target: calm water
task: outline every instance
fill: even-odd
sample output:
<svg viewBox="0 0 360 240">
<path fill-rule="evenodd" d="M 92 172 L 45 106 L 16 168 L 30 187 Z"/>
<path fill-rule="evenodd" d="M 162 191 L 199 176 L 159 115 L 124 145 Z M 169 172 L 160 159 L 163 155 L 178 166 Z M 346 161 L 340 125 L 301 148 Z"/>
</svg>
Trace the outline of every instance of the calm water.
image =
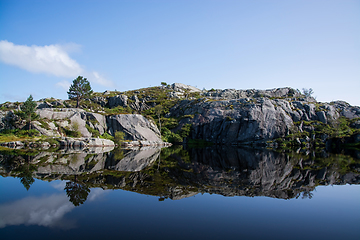
<svg viewBox="0 0 360 240">
<path fill-rule="evenodd" d="M 26 155 L 21 154 L 9 155 L 3 152 L 0 156 L 0 239 L 97 239 L 101 238 L 138 239 L 270 239 L 360 239 L 360 161 L 358 155 L 310 154 L 306 155 L 277 153 L 268 151 L 233 148 L 184 149 L 181 147 L 166 149 L 146 149 L 142 151 L 124 151 L 118 150 L 106 153 L 67 151 Z"/>
</svg>

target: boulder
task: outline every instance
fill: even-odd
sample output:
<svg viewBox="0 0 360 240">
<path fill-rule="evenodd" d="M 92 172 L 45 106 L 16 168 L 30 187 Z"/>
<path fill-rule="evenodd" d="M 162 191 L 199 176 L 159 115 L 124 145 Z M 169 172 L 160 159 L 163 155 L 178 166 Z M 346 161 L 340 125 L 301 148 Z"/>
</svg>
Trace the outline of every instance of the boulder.
<svg viewBox="0 0 360 240">
<path fill-rule="evenodd" d="M 65 137 L 67 138 L 62 138 L 59 142 L 61 146 L 81 148 L 92 147 L 98 147 L 115 146 L 114 142 L 110 140 L 106 139 L 96 138 L 71 138 Z"/>
<path fill-rule="evenodd" d="M 156 125 L 152 122 L 147 119 L 143 116 L 138 114 L 118 114 L 120 115 L 115 115 L 107 117 L 108 132 L 112 135 L 114 135 L 116 131 L 123 131 L 126 135 L 124 140 L 141 141 L 150 141 L 159 143 L 163 143 L 160 138 L 160 133 Z"/>
<path fill-rule="evenodd" d="M 93 102 L 100 105 L 101 107 L 105 107 L 107 103 L 108 103 L 107 98 L 103 97 L 94 97 L 90 100 Z"/>
<path fill-rule="evenodd" d="M 42 109 L 38 109 L 36 112 L 40 117 L 57 122 L 61 126 L 67 128 L 71 130 L 76 130 L 80 132 L 83 137 L 91 137 L 92 135 L 88 130 L 86 126 L 90 127 L 96 130 L 101 134 L 106 133 L 107 128 L 105 116 L 95 113 L 90 113 L 78 108 L 59 108 L 51 109 L 46 108 Z"/>
<path fill-rule="evenodd" d="M 180 83 L 174 83 L 170 86 L 171 88 L 172 89 L 177 92 L 187 91 L 192 92 L 201 92 L 201 90 L 195 87 L 188 85 L 187 85 Z"/>
<path fill-rule="evenodd" d="M 108 103 L 110 108 L 113 108 L 119 106 L 123 107 L 127 107 L 128 105 L 127 100 L 128 102 L 128 97 L 125 95 L 116 95 L 118 96 L 111 97 L 109 98 Z"/>
<path fill-rule="evenodd" d="M 16 115 L 13 110 L 9 111 L 6 111 L 0 110 L 0 131 L 8 129 L 22 129 L 26 124 L 26 122 Z"/>
</svg>

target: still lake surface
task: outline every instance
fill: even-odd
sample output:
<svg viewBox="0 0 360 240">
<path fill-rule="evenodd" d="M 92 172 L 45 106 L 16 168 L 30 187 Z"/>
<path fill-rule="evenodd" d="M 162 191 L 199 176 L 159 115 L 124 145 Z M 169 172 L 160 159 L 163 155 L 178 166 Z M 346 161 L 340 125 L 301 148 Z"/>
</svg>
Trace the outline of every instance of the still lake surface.
<svg viewBox="0 0 360 240">
<path fill-rule="evenodd" d="M 150 148 L 139 150 L 115 150 L 111 152 L 65 150 L 54 152 L 45 152 L 27 155 L 18 151 L 11 155 L 5 152 L 0 152 L 0 239 L 128 239 L 331 239 L 360 239 L 360 155 L 357 151 L 344 154 L 316 153 L 282 153 L 263 150 L 222 147 L 213 147 L 197 149 L 187 149 L 181 145 L 163 149 Z"/>
</svg>

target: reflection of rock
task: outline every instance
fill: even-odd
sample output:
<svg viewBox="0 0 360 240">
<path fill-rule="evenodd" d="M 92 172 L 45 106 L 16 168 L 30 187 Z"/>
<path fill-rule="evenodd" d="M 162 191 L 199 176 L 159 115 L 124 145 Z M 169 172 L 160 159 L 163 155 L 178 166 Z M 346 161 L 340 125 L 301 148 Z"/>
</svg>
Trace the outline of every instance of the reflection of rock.
<svg viewBox="0 0 360 240">
<path fill-rule="evenodd" d="M 148 148 L 145 150 L 141 149 L 129 152 L 129 153 L 124 156 L 124 158 L 120 160 L 120 162 L 112 169 L 119 171 L 127 171 L 134 172 L 143 170 L 145 168 L 150 165 L 155 161 L 158 159 L 160 152 L 160 148 Z"/>
<path fill-rule="evenodd" d="M 87 172 L 97 172 L 106 169 L 120 171 L 130 171 L 134 172 L 142 170 L 158 159 L 161 149 L 162 148 L 150 147 L 146 147 L 144 148 L 139 148 L 131 150 L 118 150 L 126 152 L 121 154 L 121 158 L 109 152 L 102 152 L 103 148 L 89 148 L 87 152 L 77 149 L 64 149 L 57 152 L 43 152 L 31 157 L 30 163 L 34 166 L 36 164 L 40 164 L 37 168 L 37 170 L 33 172 L 34 177 L 50 177 L 54 174 L 77 175 Z M 20 156 L 15 157 L 7 155 L 0 155 L 0 159 L 5 158 L 10 162 L 14 162 L 15 158 L 21 163 L 26 161 Z M 7 161 L 3 161 L 2 164 L 5 164 L 0 168 L 0 172 L 11 172 L 11 167 L 9 170 L 6 164 Z"/>
<path fill-rule="evenodd" d="M 33 172 L 33 177 L 51 179 L 71 179 L 75 174 L 82 183 L 105 188 L 120 188 L 146 194 L 155 195 L 163 198 L 179 199 L 192 196 L 198 193 L 212 193 L 227 196 L 263 196 L 286 199 L 297 197 L 303 192 L 305 196 L 311 196 L 310 192 L 318 185 L 345 184 L 360 184 L 359 160 L 349 156 L 324 153 L 316 155 L 293 155 L 265 150 L 247 149 L 228 147 L 217 147 L 185 150 L 181 149 L 167 149 L 163 153 L 170 158 L 163 157 L 158 161 L 160 149 L 148 147 L 134 150 L 114 151 L 110 153 L 92 154 L 81 152 L 69 155 L 64 152 L 41 154 L 31 158 L 30 164 L 39 164 Z M 19 176 L 15 170 L 25 162 L 22 156 L 14 156 L 0 155 L 1 164 L 0 171 L 3 176 Z"/>
<path fill-rule="evenodd" d="M 168 183 L 164 186 L 158 186 L 159 183 L 155 183 L 151 175 L 146 175 L 147 171 L 130 174 L 129 176 L 123 176 L 115 177 L 111 175 L 102 178 L 102 180 L 96 179 L 96 184 L 104 184 L 145 194 L 152 194 L 162 197 L 160 198 L 180 199 L 192 196 L 198 193 L 212 193 L 227 196 L 264 196 L 276 198 L 288 199 L 298 197 L 301 192 L 308 193 L 313 190 L 318 184 L 322 185 L 339 184 L 360 184 L 360 174 L 354 172 L 343 175 L 338 171 L 336 159 L 334 159 L 334 167 L 323 167 L 317 166 L 313 160 L 301 155 L 292 157 L 285 154 L 264 150 L 244 149 L 228 147 L 216 148 L 193 149 L 189 150 L 191 163 L 183 161 L 181 156 L 174 154 L 170 157 L 177 159 L 177 165 L 180 167 L 160 167 L 159 173 L 165 177 L 164 181 L 168 182 L 172 178 L 171 184 Z M 93 184 L 93 180 L 88 180 Z M 332 160 L 325 160 L 328 162 Z"/>
</svg>

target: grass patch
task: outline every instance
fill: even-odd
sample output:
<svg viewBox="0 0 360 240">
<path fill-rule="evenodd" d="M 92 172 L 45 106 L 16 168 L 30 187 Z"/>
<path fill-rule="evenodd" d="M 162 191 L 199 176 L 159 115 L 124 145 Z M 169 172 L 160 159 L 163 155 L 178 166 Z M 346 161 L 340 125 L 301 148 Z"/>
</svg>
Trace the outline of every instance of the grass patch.
<svg viewBox="0 0 360 240">
<path fill-rule="evenodd" d="M 34 129 L 30 130 L 10 129 L 12 130 L 5 130 L 0 133 L 0 142 L 10 142 L 15 141 L 34 140 L 38 140 L 40 136 L 40 132 Z"/>
</svg>

